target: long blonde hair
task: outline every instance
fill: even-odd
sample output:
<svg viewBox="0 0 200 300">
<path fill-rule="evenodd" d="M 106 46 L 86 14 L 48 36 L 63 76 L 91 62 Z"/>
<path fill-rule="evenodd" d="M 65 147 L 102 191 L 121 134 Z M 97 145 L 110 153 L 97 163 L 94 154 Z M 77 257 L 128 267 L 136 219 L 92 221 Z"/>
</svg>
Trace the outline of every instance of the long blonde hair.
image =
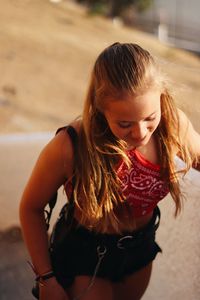
<svg viewBox="0 0 200 300">
<path fill-rule="evenodd" d="M 179 121 L 177 109 L 152 56 L 146 50 L 135 44 L 127 44 L 115 43 L 104 50 L 99 56 L 96 61 L 93 69 L 84 107 L 82 118 L 82 123 L 79 134 L 79 144 L 78 151 L 75 158 L 75 168 L 76 186 L 74 192 L 74 196 L 76 204 L 81 211 L 83 225 L 88 219 L 95 228 L 101 223 L 102 230 L 106 230 L 109 225 L 116 231 L 120 232 L 121 224 L 125 222 L 129 225 L 133 222 L 129 215 L 128 205 L 120 191 L 120 181 L 116 173 L 116 164 L 122 158 L 129 166 L 129 161 L 125 153 L 125 143 L 113 135 L 102 112 L 106 101 L 109 101 L 110 95 L 115 97 L 124 92 L 135 94 L 143 92 L 153 85 L 157 85 L 161 91 L 161 120 L 156 132 L 159 144 L 161 159 L 161 175 L 168 181 L 171 194 L 176 206 L 175 214 L 177 215 L 181 208 L 181 193 L 177 173 L 175 169 L 174 154 L 174 148 L 178 149 L 181 155 L 186 163 L 187 169 L 192 165 L 193 158 L 187 146 L 182 145 L 180 141 L 179 130 Z M 118 214 L 120 205 L 124 213 L 122 218 Z"/>
</svg>

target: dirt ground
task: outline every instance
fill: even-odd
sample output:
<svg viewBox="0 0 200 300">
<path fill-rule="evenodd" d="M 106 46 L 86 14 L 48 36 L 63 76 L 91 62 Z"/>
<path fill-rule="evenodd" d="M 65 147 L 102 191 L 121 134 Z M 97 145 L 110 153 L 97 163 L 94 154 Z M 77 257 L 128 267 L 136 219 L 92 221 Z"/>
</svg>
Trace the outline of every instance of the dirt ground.
<svg viewBox="0 0 200 300">
<path fill-rule="evenodd" d="M 200 130 L 200 123 L 198 117 L 200 109 L 199 99 L 200 93 L 200 58 L 186 52 L 170 48 L 158 42 L 155 36 L 144 33 L 122 26 L 117 26 L 110 20 L 88 15 L 85 8 L 79 6 L 72 1 L 63 1 L 57 4 L 42 0 L 17 0 L 7 0 L 0 3 L 0 122 L 0 133 L 43 131 L 54 130 L 80 114 L 92 65 L 99 52 L 108 45 L 117 41 L 123 42 L 128 41 L 139 43 L 153 53 L 162 63 L 163 70 L 171 78 L 172 89 L 176 88 L 175 95 L 180 107 L 184 109 L 191 118 L 196 128 Z"/>
</svg>

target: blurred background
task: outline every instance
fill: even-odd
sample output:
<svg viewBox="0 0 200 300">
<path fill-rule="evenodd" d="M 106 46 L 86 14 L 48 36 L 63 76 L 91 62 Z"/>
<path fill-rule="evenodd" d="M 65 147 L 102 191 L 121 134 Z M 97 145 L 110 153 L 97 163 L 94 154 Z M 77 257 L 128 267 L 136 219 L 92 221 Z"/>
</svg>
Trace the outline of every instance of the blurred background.
<svg viewBox="0 0 200 300">
<path fill-rule="evenodd" d="M 22 192 L 32 168 L 42 148 L 53 136 L 57 128 L 65 125 L 80 114 L 92 66 L 98 54 L 107 46 L 117 41 L 137 43 L 150 51 L 160 62 L 164 71 L 168 77 L 178 106 L 189 116 L 195 128 L 200 132 L 200 23 L 199 15 L 200 5 L 199 0 L 153 0 L 112 0 L 108 1 L 88 0 L 50 0 L 8 0 L 0 2 L 0 165 L 1 169 L 0 178 L 0 300 L 33 299 L 30 292 L 34 277 L 26 262 L 29 258 L 22 240 L 18 215 L 18 207 Z M 175 220 L 173 216 L 174 206 L 170 197 L 161 203 L 162 218 L 157 240 L 164 250 L 155 262 L 150 286 L 143 299 L 148 300 L 166 299 L 175 300 L 198 300 L 200 293 L 200 226 L 199 209 L 200 175 L 192 169 L 183 183 L 183 190 L 187 199 L 184 206 L 184 212 Z M 64 194 L 60 190 L 58 204 L 54 212 L 53 220 L 55 220 L 58 212 L 64 201 Z"/>
</svg>

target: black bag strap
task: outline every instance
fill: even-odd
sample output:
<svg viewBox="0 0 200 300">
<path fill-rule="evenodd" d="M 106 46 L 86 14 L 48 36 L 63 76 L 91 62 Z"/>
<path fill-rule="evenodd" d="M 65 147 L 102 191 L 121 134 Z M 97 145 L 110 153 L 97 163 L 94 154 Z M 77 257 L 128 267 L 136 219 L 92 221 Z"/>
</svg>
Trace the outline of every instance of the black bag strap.
<svg viewBox="0 0 200 300">
<path fill-rule="evenodd" d="M 45 219 L 47 231 L 48 231 L 50 225 L 50 221 L 52 213 L 57 201 L 58 191 L 56 191 L 56 192 L 52 197 L 48 203 L 49 208 L 44 210 L 45 215 Z M 64 126 L 66 127 L 62 127 L 57 130 L 56 133 L 57 134 L 62 130 L 66 130 L 69 135 L 70 136 L 74 151 L 75 154 L 77 152 L 78 136 L 76 130 L 71 126 Z M 72 192 L 69 201 L 69 203 L 72 207 L 73 205 L 73 190 L 75 186 L 75 176 L 73 176 L 72 179 Z"/>
</svg>

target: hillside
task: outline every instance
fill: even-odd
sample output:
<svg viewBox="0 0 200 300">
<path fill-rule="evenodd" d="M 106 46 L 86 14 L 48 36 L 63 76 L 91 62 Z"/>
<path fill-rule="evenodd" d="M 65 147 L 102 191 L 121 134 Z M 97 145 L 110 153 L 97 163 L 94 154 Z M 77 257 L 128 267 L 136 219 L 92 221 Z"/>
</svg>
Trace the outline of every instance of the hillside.
<svg viewBox="0 0 200 300">
<path fill-rule="evenodd" d="M 163 67 L 165 71 L 172 79 L 172 84 L 176 89 L 177 101 L 179 105 L 191 118 L 196 128 L 200 131 L 199 113 L 200 109 L 200 60 L 191 54 L 179 50 L 173 49 L 159 43 L 155 37 L 126 27 L 114 26 L 111 20 L 88 15 L 84 8 L 79 6 L 72 1 L 64 1 L 58 4 L 53 4 L 46 0 L 20 0 L 16 1 L 8 0 L 0 2 L 0 68 L 1 72 L 0 83 L 0 133 L 44 131 L 54 130 L 78 115 L 81 111 L 83 101 L 91 68 L 98 53 L 106 46 L 116 41 L 127 42 L 131 41 L 142 45 L 163 61 Z"/>
</svg>

